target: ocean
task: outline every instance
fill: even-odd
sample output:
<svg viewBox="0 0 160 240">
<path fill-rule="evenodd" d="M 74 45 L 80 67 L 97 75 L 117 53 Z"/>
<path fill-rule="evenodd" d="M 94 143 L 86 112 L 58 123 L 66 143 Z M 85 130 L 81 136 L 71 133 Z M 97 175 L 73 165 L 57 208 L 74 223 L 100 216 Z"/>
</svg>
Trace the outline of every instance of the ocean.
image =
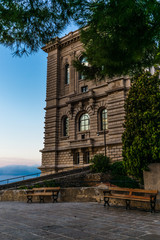
<svg viewBox="0 0 160 240">
<path fill-rule="evenodd" d="M 37 166 L 33 166 L 19 165 L 10 165 L 8 166 L 0 167 L 0 185 L 4 184 L 9 183 L 20 181 L 32 178 L 40 176 L 41 171 L 37 169 Z"/>
<path fill-rule="evenodd" d="M 8 182 L 9 183 L 15 182 L 23 180 L 23 179 L 22 175 L 1 175 L 0 178 L 0 185 L 6 184 L 7 183 L 7 179 L 9 179 Z M 25 179 L 24 180 L 31 178 L 37 177 L 37 175 L 32 175 L 34 176 L 25 176 Z M 19 177 L 21 178 L 18 178 Z"/>
</svg>

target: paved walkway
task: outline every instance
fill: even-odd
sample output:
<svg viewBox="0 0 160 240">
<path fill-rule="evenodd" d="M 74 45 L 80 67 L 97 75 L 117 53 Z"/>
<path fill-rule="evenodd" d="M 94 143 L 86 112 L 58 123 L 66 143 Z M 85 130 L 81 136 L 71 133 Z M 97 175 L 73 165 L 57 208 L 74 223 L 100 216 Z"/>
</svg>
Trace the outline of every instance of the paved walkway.
<svg viewBox="0 0 160 240">
<path fill-rule="evenodd" d="M 30 204 L 17 202 L 0 202 L 0 240 L 48 240 L 52 239 L 57 240 L 77 239 L 88 240 L 128 240 L 133 240 L 137 239 L 146 240 L 160 240 L 160 213 L 152 214 L 148 212 L 137 210 L 126 210 L 123 208 L 116 207 L 104 208 L 102 204 L 94 203 L 40 203 L 34 203 Z"/>
</svg>

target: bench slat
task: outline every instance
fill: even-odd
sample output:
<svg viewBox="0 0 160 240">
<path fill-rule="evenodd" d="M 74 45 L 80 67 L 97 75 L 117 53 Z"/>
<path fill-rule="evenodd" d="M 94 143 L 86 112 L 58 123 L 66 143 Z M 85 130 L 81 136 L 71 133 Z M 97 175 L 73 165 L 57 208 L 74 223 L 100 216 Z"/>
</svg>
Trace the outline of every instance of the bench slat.
<svg viewBox="0 0 160 240">
<path fill-rule="evenodd" d="M 152 190 L 138 189 L 125 188 L 113 187 L 109 187 L 108 190 L 115 191 L 128 192 L 132 192 L 137 193 L 135 192 L 140 193 L 144 193 L 153 194 L 151 193 L 155 194 L 158 194 L 158 191 L 156 190 Z"/>
<path fill-rule="evenodd" d="M 137 201 L 146 202 L 150 202 L 151 212 L 154 211 L 155 213 L 156 197 L 159 191 L 155 190 L 151 190 L 137 189 L 124 188 L 114 187 L 109 187 L 107 191 L 106 189 L 104 192 L 104 205 L 105 207 L 107 203 L 109 207 L 109 199 L 117 199 L 126 200 L 126 209 L 129 208 L 130 208 L 130 201 Z"/>
<path fill-rule="evenodd" d="M 49 192 L 48 193 L 44 192 L 40 192 L 42 193 L 38 193 L 26 194 L 29 196 L 52 196 L 53 194 Z"/>
<path fill-rule="evenodd" d="M 58 196 L 60 188 L 61 187 L 47 187 L 45 188 L 34 188 L 30 190 L 28 190 L 26 191 L 27 199 L 28 199 L 27 202 L 32 202 L 32 198 L 35 197 L 33 196 L 40 197 L 40 202 L 42 202 L 43 201 L 44 203 L 44 197 L 49 196 L 51 196 L 53 198 L 53 202 L 56 201 L 57 201 Z"/>
<path fill-rule="evenodd" d="M 147 199 L 145 200 L 149 199 L 150 201 L 150 196 L 148 197 L 144 196 L 130 195 L 122 195 L 124 194 L 120 195 L 116 194 L 114 195 L 104 195 L 104 197 L 110 197 L 114 198 L 112 197 L 116 198 L 120 198 L 118 197 L 123 198 L 124 198 L 135 199 L 133 198 L 138 199 Z M 154 196 L 151 197 L 154 198 Z"/>
<path fill-rule="evenodd" d="M 142 201 L 148 201 L 146 202 L 150 201 L 150 198 L 142 198 L 136 197 L 138 198 L 132 198 L 129 196 L 124 196 L 126 195 L 122 196 L 118 196 L 112 195 L 114 196 L 110 195 L 107 195 L 109 196 L 103 196 L 106 198 L 110 198 L 114 199 L 112 198 L 117 199 L 128 200 L 139 201 L 137 200 Z"/>
</svg>

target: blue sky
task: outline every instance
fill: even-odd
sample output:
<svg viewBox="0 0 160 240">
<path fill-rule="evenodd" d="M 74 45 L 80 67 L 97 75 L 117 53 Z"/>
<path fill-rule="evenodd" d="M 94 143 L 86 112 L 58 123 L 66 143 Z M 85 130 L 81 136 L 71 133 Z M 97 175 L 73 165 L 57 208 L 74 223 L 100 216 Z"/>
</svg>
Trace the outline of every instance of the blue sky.
<svg viewBox="0 0 160 240">
<path fill-rule="evenodd" d="M 0 117 L 0 167 L 3 166 L 16 164 L 25 165 L 35 165 L 33 164 L 41 165 L 41 153 L 38 151 L 43 148 L 44 117 L 45 113 L 44 109 L 45 105 L 46 82 L 47 66 L 47 54 L 40 50 L 35 54 L 31 55 L 28 57 L 24 56 L 21 58 L 12 56 L 11 50 L 0 45 Z M 74 25 L 69 25 L 60 36 L 62 36 L 78 28 Z"/>
</svg>

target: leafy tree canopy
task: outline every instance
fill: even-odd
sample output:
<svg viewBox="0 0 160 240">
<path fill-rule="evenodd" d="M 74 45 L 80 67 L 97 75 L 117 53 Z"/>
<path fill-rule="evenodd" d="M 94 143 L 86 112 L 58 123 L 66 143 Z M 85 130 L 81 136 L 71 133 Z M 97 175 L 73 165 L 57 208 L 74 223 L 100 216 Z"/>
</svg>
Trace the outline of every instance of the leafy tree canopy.
<svg viewBox="0 0 160 240">
<path fill-rule="evenodd" d="M 38 50 L 43 45 L 59 34 L 71 20 L 79 24 L 80 27 L 84 27 L 81 33 L 81 39 L 84 44 L 85 51 L 84 54 L 90 64 L 89 66 L 83 66 L 78 60 L 74 64 L 79 71 L 82 71 L 84 76 L 89 79 L 98 78 L 102 78 L 107 75 L 110 76 L 134 73 L 159 62 L 160 54 L 160 16 L 160 0 L 69 0 L 0 0 L 0 44 L 13 48 L 16 55 L 22 55 L 24 52 L 29 54 Z"/>
<path fill-rule="evenodd" d="M 146 170 L 149 164 L 156 162 L 160 162 L 160 85 L 159 72 L 152 76 L 149 72 L 147 72 L 138 77 L 134 77 L 128 96 L 126 100 L 125 109 L 125 118 L 124 131 L 122 139 L 123 145 L 123 157 L 127 173 L 136 177 L 142 179 L 143 170 Z"/>
<path fill-rule="evenodd" d="M 81 32 L 81 41 L 83 42 L 85 50 L 84 54 L 91 66 L 84 66 L 78 61 L 74 61 L 74 66 L 86 76 L 84 77 L 90 79 L 97 78 L 102 78 L 107 75 L 110 77 L 117 75 L 134 74 L 143 70 L 144 68 L 152 66 L 157 63 L 159 63 L 160 57 L 160 2 L 156 0 L 98 0 L 90 5 L 90 11 L 87 16 L 88 24 L 87 28 L 83 29 Z"/>
<path fill-rule="evenodd" d="M 78 15 L 84 11 L 83 10 L 87 3 L 87 1 L 73 0 L 0 0 L 0 44 L 2 44 L 13 49 L 16 55 L 22 55 L 24 52 L 29 54 L 36 51 L 44 44 L 60 33 L 69 22 L 72 16 L 74 15 L 76 20 Z M 74 14 L 77 13 L 77 15 Z"/>
</svg>

